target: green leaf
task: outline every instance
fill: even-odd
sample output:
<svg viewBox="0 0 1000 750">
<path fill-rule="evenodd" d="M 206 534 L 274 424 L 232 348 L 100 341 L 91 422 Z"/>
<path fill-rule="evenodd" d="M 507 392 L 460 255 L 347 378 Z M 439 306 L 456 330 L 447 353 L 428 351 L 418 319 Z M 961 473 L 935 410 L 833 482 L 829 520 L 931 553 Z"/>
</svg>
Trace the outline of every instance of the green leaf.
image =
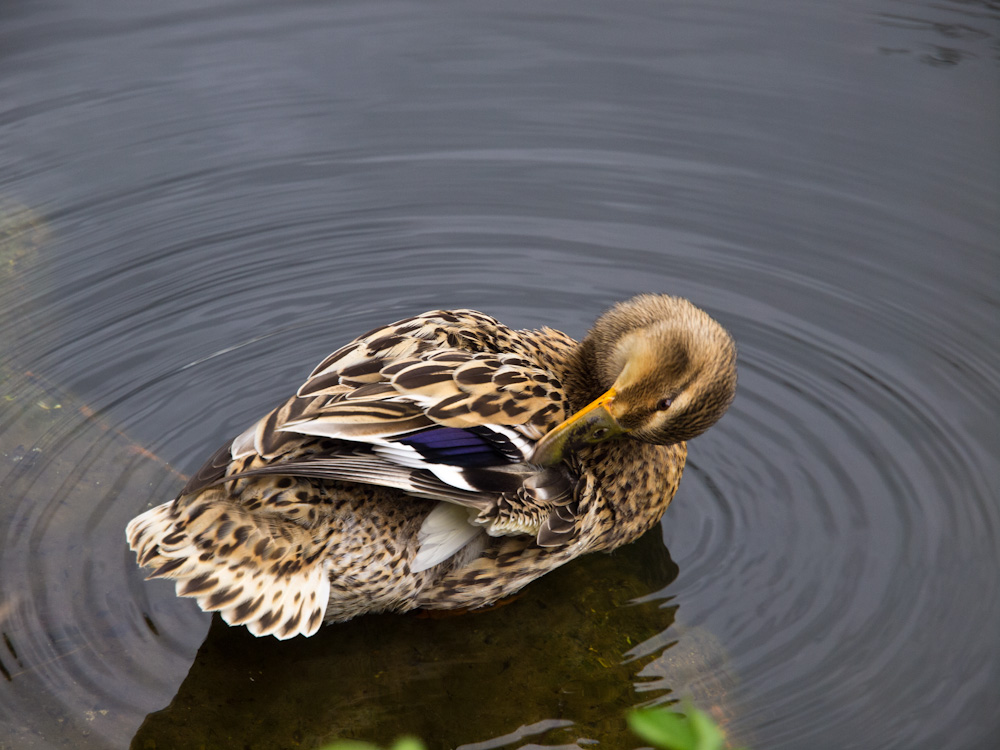
<svg viewBox="0 0 1000 750">
<path fill-rule="evenodd" d="M 690 705 L 686 705 L 684 715 L 662 708 L 635 709 L 628 716 L 628 723 L 631 729 L 644 740 L 663 750 L 720 750 L 724 747 L 725 735 L 709 716 Z"/>
<path fill-rule="evenodd" d="M 725 734 L 708 715 L 691 706 L 686 708 L 691 727 L 699 741 L 695 750 L 720 750 L 725 744 Z"/>
<path fill-rule="evenodd" d="M 331 744 L 325 746 L 320 750 L 381 750 L 378 746 L 370 743 L 352 740 L 338 740 Z M 422 741 L 414 737 L 406 736 L 397 739 L 390 750 L 425 750 L 425 746 Z"/>
<path fill-rule="evenodd" d="M 631 729 L 641 738 L 664 750 L 697 750 L 696 738 L 686 718 L 679 714 L 663 709 L 637 709 L 629 714 L 628 723 Z"/>
</svg>

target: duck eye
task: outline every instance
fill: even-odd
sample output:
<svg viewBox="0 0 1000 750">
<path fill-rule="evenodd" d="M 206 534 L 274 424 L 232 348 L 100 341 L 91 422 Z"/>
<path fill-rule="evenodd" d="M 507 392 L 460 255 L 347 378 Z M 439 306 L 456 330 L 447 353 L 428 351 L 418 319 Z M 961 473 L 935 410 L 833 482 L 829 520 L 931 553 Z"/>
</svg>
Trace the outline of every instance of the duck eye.
<svg viewBox="0 0 1000 750">
<path fill-rule="evenodd" d="M 671 405 L 674 400 L 670 397 L 666 397 L 657 402 L 656 409 L 659 411 L 664 411 L 668 409 Z"/>
</svg>

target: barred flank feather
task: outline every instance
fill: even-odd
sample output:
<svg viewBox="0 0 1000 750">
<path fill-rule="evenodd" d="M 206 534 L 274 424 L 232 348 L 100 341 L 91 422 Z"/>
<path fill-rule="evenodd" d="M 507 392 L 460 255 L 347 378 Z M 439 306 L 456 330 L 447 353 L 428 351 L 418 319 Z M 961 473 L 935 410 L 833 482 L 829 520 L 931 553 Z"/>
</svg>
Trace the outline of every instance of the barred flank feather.
<svg viewBox="0 0 1000 750">
<path fill-rule="evenodd" d="M 316 545 L 305 530 L 293 524 L 266 524 L 267 519 L 230 504 L 214 502 L 211 496 L 184 506 L 176 501 L 158 506 L 133 519 L 126 529 L 127 538 L 141 565 L 153 569 L 148 578 L 168 578 L 176 580 L 176 594 L 195 598 L 202 610 L 208 612 L 218 611 L 229 625 L 245 624 L 254 635 L 270 634 L 280 639 L 316 633 L 328 606 L 330 583 L 321 555 L 322 547 Z"/>
</svg>

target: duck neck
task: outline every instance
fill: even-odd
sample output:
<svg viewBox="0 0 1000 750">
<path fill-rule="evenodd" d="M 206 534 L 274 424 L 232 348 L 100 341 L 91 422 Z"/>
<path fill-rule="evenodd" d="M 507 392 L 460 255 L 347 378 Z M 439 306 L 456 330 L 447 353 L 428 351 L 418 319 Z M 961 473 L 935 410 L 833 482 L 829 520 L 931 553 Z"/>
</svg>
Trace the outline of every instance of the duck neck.
<svg viewBox="0 0 1000 750">
<path fill-rule="evenodd" d="M 601 443 L 584 449 L 576 458 L 575 469 L 579 475 L 594 477 L 593 483 L 582 483 L 581 510 L 586 519 L 583 523 L 583 535 L 591 537 L 587 543 L 589 549 L 611 550 L 635 540 L 658 523 L 677 490 L 686 461 L 687 450 L 685 442 L 668 446 L 641 443 L 626 437 Z"/>
<path fill-rule="evenodd" d="M 596 363 L 595 343 L 592 337 L 588 336 L 575 347 L 567 358 L 562 376 L 565 392 L 569 400 L 569 405 L 572 411 L 579 410 L 603 394 L 609 386 L 603 387 L 599 379 L 598 370 Z"/>
</svg>

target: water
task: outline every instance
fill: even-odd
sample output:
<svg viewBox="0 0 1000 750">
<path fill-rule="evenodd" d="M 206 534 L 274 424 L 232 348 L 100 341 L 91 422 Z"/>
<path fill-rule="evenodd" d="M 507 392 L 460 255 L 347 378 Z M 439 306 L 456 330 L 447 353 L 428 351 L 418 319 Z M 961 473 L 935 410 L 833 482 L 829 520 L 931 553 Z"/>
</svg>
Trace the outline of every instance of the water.
<svg viewBox="0 0 1000 750">
<path fill-rule="evenodd" d="M 629 705 L 690 695 L 725 724 L 735 741 L 761 748 L 976 748 L 1000 745 L 1000 460 L 997 456 L 1000 191 L 1000 9 L 992 2 L 410 3 L 52 2 L 7 6 L 0 29 L 0 334 L 5 402 L 0 413 L 0 748 L 198 747 L 314 747 L 336 735 L 383 742 L 413 731 L 437 747 L 493 748 L 531 744 L 632 747 L 621 717 Z M 334 347 L 377 325 L 435 307 L 475 306 L 515 326 L 551 325 L 578 336 L 607 304 L 645 290 L 687 295 L 731 328 L 741 348 L 741 390 L 729 416 L 691 445 L 691 464 L 661 531 L 612 556 L 578 560 L 495 612 L 446 620 L 374 616 L 282 645 L 219 626 L 161 582 L 144 583 L 124 545 L 123 525 L 143 508 L 169 499 L 210 452 L 285 395 Z"/>
</svg>

